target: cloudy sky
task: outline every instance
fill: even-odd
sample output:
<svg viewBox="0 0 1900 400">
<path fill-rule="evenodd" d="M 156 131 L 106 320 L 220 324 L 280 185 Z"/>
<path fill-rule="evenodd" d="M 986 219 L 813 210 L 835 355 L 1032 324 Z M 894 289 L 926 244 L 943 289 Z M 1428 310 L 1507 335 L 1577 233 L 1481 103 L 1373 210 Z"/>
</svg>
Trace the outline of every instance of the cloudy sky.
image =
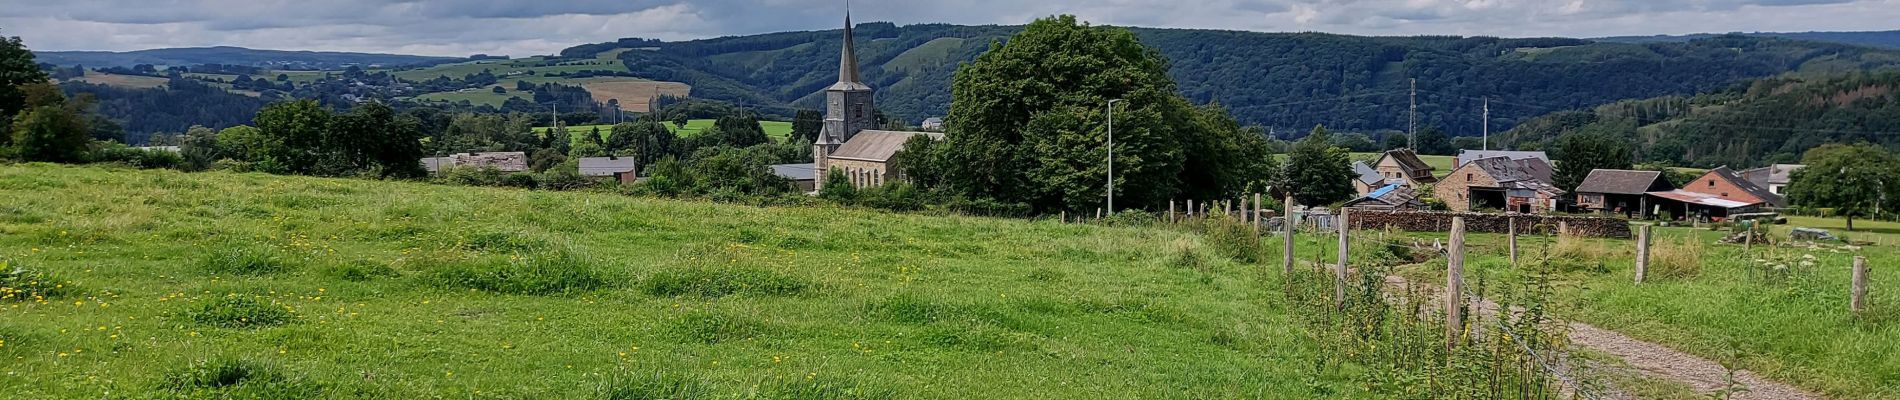
<svg viewBox="0 0 1900 400">
<path fill-rule="evenodd" d="M 36 50 L 132 50 L 153 48 L 225 45 L 271 49 L 353 51 L 458 56 L 480 53 L 519 56 L 553 53 L 575 44 L 634 37 L 674 40 L 795 30 L 832 29 L 839 25 L 844 0 L 0 0 L 0 35 L 19 36 Z M 1745 31 L 1878 30 L 1900 29 L 1900 0 L 858 0 L 851 6 L 858 21 L 888 21 L 900 23 L 1019 24 L 1050 14 L 1073 14 L 1097 24 L 1266 31 L 1311 31 L 1371 35 L 1421 34 L 1584 37 Z"/>
</svg>

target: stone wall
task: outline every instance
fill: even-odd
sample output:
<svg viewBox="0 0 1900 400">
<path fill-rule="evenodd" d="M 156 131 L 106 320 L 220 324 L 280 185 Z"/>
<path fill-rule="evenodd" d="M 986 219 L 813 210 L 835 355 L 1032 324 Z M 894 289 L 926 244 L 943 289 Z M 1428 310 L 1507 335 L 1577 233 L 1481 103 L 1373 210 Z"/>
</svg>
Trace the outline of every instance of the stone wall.
<svg viewBox="0 0 1900 400">
<path fill-rule="evenodd" d="M 1383 211 L 1352 209 L 1349 220 L 1354 229 L 1370 230 L 1381 229 L 1388 226 L 1404 231 L 1427 232 L 1444 232 L 1449 230 L 1453 217 L 1465 217 L 1467 232 L 1484 233 L 1508 233 L 1511 220 L 1516 220 L 1518 232 L 1524 234 L 1554 234 L 1560 225 L 1568 227 L 1570 235 L 1593 237 L 1628 238 L 1632 236 L 1631 229 L 1626 219 L 1580 216 L 1556 216 L 1513 214 L 1415 211 Z"/>
</svg>

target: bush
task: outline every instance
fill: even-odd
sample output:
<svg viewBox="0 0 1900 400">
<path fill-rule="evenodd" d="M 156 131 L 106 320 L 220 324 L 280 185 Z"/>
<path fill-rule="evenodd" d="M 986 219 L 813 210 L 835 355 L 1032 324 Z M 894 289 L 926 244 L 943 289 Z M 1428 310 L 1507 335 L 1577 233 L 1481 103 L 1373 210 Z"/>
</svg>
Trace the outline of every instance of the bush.
<svg viewBox="0 0 1900 400">
<path fill-rule="evenodd" d="M 913 185 L 901 182 L 891 182 L 884 185 L 860 190 L 856 195 L 857 204 L 868 207 L 901 212 L 922 210 L 927 201 L 923 193 Z"/>
<path fill-rule="evenodd" d="M 283 257 L 275 250 L 267 248 L 255 248 L 229 244 L 214 250 L 207 256 L 199 261 L 200 267 L 208 272 L 220 274 L 253 275 L 262 275 L 280 273 L 295 269 L 296 265 Z"/>
<path fill-rule="evenodd" d="M 489 168 L 450 167 L 442 170 L 436 179 L 439 182 L 447 184 L 467 186 L 501 186 L 505 175 L 501 170 Z"/>
<path fill-rule="evenodd" d="M 800 278 L 772 271 L 745 268 L 719 269 L 692 268 L 690 269 L 662 271 L 647 278 L 643 285 L 643 292 L 651 296 L 664 297 L 696 296 L 706 298 L 715 298 L 741 294 L 768 296 L 787 296 L 800 294 L 812 286 Z"/>
<path fill-rule="evenodd" d="M 203 302 L 184 313 L 185 318 L 200 324 L 225 328 L 245 328 L 275 326 L 292 323 L 297 320 L 296 315 L 287 307 L 272 300 L 266 301 L 254 296 L 250 297 L 235 295 L 228 295 L 224 297 Z"/>
<path fill-rule="evenodd" d="M 184 158 L 176 152 L 157 149 L 145 149 L 129 147 L 115 143 L 103 147 L 93 152 L 92 157 L 93 162 L 104 163 L 115 163 L 143 169 L 155 169 L 159 168 L 178 169 L 184 164 Z"/>
<path fill-rule="evenodd" d="M 516 172 L 503 177 L 500 186 L 528 189 L 537 189 L 540 185 L 534 174 L 525 172 Z"/>
<path fill-rule="evenodd" d="M 570 251 L 555 251 L 551 254 L 539 254 L 524 258 L 514 258 L 506 261 L 491 259 L 451 264 L 435 271 L 431 277 L 439 284 L 505 294 L 540 295 L 563 294 L 589 291 L 609 287 L 611 281 L 594 262 Z"/>
<path fill-rule="evenodd" d="M 1263 248 L 1261 239 L 1254 234 L 1253 227 L 1236 219 L 1228 218 L 1208 218 L 1197 220 L 1193 225 L 1203 233 L 1204 242 L 1218 254 L 1238 262 L 1253 263 L 1262 259 Z"/>
<path fill-rule="evenodd" d="M 17 266 L 11 266 L 9 261 L 0 260 L 0 301 L 38 301 L 62 296 L 71 290 L 70 284 L 41 271 L 25 269 Z"/>
</svg>

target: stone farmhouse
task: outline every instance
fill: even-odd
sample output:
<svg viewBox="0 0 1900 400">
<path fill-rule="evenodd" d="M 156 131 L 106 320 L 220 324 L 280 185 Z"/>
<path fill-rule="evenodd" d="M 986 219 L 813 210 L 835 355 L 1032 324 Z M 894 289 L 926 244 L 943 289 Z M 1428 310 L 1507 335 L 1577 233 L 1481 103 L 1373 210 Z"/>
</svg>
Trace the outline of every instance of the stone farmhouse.
<svg viewBox="0 0 1900 400">
<path fill-rule="evenodd" d="M 634 158 L 626 157 L 591 157 L 578 159 L 578 167 L 580 175 L 587 177 L 610 177 L 624 184 L 634 183 L 637 179 L 637 166 Z"/>
<path fill-rule="evenodd" d="M 1543 176 L 1548 177 L 1548 164 L 1535 159 L 1517 160 L 1501 156 L 1470 161 L 1455 169 L 1437 184 L 1434 190 L 1435 196 L 1453 210 L 1464 212 L 1491 209 L 1520 213 L 1544 213 L 1553 210 L 1564 191 L 1557 188 L 1545 178 L 1540 178 L 1538 166 L 1542 166 Z"/>
</svg>

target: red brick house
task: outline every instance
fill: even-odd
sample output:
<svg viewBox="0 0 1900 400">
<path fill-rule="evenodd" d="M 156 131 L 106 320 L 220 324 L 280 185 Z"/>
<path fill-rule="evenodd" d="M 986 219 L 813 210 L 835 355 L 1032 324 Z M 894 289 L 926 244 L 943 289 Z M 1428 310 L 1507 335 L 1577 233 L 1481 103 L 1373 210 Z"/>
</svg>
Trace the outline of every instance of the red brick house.
<svg viewBox="0 0 1900 400">
<path fill-rule="evenodd" d="M 1778 208 L 1787 206 L 1784 198 L 1744 178 L 1734 170 L 1724 166 L 1709 171 L 1680 189 L 1686 191 L 1713 195 L 1718 198 L 1748 204 L 1758 204 L 1764 207 Z"/>
</svg>

